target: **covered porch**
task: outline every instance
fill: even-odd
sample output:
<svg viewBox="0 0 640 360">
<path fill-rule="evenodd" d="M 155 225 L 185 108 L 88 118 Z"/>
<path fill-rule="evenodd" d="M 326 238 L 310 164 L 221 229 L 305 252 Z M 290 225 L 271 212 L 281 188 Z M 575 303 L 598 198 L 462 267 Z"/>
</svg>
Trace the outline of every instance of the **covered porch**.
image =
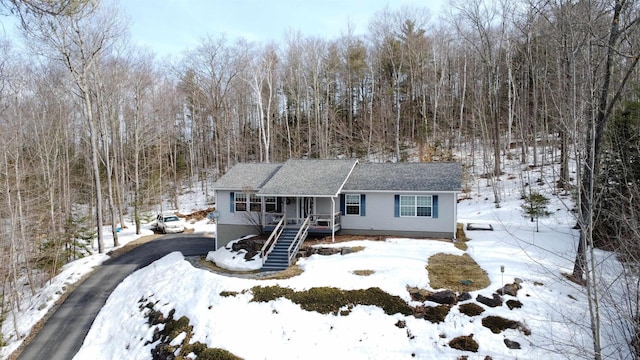
<svg viewBox="0 0 640 360">
<path fill-rule="evenodd" d="M 339 206 L 337 197 L 301 196 L 264 196 L 264 210 L 261 215 L 261 221 L 263 232 L 272 232 L 284 217 L 283 225 L 287 228 L 299 228 L 309 217 L 309 224 L 308 233 L 311 235 L 332 235 L 341 229 L 341 212 L 336 208 Z"/>
</svg>

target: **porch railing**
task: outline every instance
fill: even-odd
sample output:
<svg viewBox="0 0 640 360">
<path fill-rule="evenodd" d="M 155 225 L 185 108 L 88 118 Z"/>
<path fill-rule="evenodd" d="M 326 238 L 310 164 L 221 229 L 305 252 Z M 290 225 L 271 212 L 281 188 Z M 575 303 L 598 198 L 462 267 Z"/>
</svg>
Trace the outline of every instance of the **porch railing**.
<svg viewBox="0 0 640 360">
<path fill-rule="evenodd" d="M 273 249 L 279 238 L 284 228 L 285 218 L 283 215 L 278 223 L 277 223 L 275 228 L 261 249 L 261 254 L 263 265 L 268 256 Z"/>
<path fill-rule="evenodd" d="M 299 226 L 309 219 L 309 228 L 314 229 L 326 229 L 331 230 L 331 221 L 333 217 L 334 230 L 339 230 L 341 225 L 341 214 L 339 211 L 332 214 L 312 214 L 306 218 L 301 218 L 287 217 L 284 226 Z M 266 226 L 273 226 L 279 223 L 285 217 L 285 213 L 265 213 L 263 223 Z"/>
<path fill-rule="evenodd" d="M 311 216 L 310 216 L 305 219 L 296 236 L 294 242 L 292 242 L 288 249 L 288 263 L 291 264 L 295 256 L 303 243 L 307 236 L 310 224 L 310 220 Z"/>
</svg>

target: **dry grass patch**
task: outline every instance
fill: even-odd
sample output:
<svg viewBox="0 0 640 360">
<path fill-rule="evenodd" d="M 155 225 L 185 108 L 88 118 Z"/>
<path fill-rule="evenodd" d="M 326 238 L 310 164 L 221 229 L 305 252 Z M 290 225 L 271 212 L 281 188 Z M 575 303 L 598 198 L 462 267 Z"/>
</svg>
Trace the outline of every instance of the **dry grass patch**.
<svg viewBox="0 0 640 360">
<path fill-rule="evenodd" d="M 369 276 L 375 273 L 375 271 L 371 270 L 355 270 L 352 272 L 356 275 L 361 276 Z"/>
<path fill-rule="evenodd" d="M 473 334 L 467 336 L 460 336 L 453 339 L 449 342 L 449 346 L 454 349 L 473 352 L 478 352 L 479 345 L 473 338 Z"/>
<path fill-rule="evenodd" d="M 434 289 L 449 289 L 453 291 L 462 292 L 473 291 L 486 288 L 490 285 L 490 281 L 485 271 L 466 253 L 461 256 L 439 253 L 430 257 L 428 262 L 427 269 L 429 276 L 430 286 Z"/>
<path fill-rule="evenodd" d="M 454 246 L 459 249 L 465 252 L 468 248 L 466 242 L 470 241 L 471 239 L 466 237 L 466 235 L 464 231 L 464 225 L 461 223 L 457 223 L 456 230 L 456 239 L 454 243 Z"/>
<path fill-rule="evenodd" d="M 303 271 L 300 267 L 296 265 L 292 265 L 286 269 L 263 277 L 259 277 L 258 280 L 276 280 L 287 279 L 292 278 L 299 275 L 303 273 Z"/>
<path fill-rule="evenodd" d="M 260 270 L 246 271 L 234 271 L 223 268 L 218 266 L 214 263 L 210 261 L 206 260 L 206 258 L 201 256 L 198 260 L 199 265 L 212 271 L 217 273 L 228 274 L 256 274 L 260 272 Z"/>
<path fill-rule="evenodd" d="M 223 268 L 218 266 L 211 261 L 207 261 L 205 257 L 200 257 L 198 260 L 199 265 L 212 271 L 216 273 L 226 274 L 255 275 L 254 279 L 259 280 L 271 280 L 288 279 L 299 275 L 303 273 L 302 269 L 296 265 L 293 265 L 282 271 L 276 272 L 268 275 L 262 276 L 258 276 L 261 272 L 260 270 L 246 271 L 234 271 Z"/>
<path fill-rule="evenodd" d="M 336 235 L 332 241 L 331 236 L 323 237 L 309 237 L 305 240 L 304 245 L 310 246 L 326 244 L 339 243 L 353 241 L 365 240 L 378 241 L 386 241 L 387 236 L 375 236 L 353 235 Z"/>
</svg>

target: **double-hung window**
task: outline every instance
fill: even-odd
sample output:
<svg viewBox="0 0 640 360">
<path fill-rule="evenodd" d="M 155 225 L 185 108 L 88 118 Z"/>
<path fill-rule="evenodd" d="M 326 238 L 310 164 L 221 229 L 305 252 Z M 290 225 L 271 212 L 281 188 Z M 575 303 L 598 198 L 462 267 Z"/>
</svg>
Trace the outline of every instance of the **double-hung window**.
<svg viewBox="0 0 640 360">
<path fill-rule="evenodd" d="M 237 192 L 234 195 L 235 211 L 239 212 L 242 211 L 247 211 L 247 196 L 245 193 Z"/>
<path fill-rule="evenodd" d="M 400 217 L 432 217 L 432 210 L 433 206 L 432 201 L 432 195 L 400 195 Z"/>
<path fill-rule="evenodd" d="M 235 193 L 231 193 L 233 198 L 233 205 L 234 207 L 230 210 L 233 212 L 242 212 L 246 211 L 255 212 L 262 212 L 262 198 L 254 194 L 249 194 L 241 192 L 237 192 Z"/>
<path fill-rule="evenodd" d="M 276 212 L 277 210 L 277 198 L 275 197 L 265 197 L 265 212 Z"/>
<path fill-rule="evenodd" d="M 360 215 L 361 213 L 361 199 L 360 194 L 346 194 L 345 199 L 346 215 Z"/>
<path fill-rule="evenodd" d="M 262 199 L 256 195 L 254 194 L 250 194 L 249 197 L 249 208 L 251 212 L 261 212 L 262 210 Z"/>
</svg>

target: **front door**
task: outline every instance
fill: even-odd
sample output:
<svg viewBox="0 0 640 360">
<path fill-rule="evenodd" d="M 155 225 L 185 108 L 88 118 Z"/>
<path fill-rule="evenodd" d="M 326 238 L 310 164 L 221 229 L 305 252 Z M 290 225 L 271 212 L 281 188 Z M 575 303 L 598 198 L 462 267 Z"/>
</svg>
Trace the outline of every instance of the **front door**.
<svg viewBox="0 0 640 360">
<path fill-rule="evenodd" d="M 306 217 L 315 212 L 314 205 L 314 198 L 310 197 L 306 197 L 304 198 L 300 198 L 299 216 L 302 222 Z"/>
</svg>

